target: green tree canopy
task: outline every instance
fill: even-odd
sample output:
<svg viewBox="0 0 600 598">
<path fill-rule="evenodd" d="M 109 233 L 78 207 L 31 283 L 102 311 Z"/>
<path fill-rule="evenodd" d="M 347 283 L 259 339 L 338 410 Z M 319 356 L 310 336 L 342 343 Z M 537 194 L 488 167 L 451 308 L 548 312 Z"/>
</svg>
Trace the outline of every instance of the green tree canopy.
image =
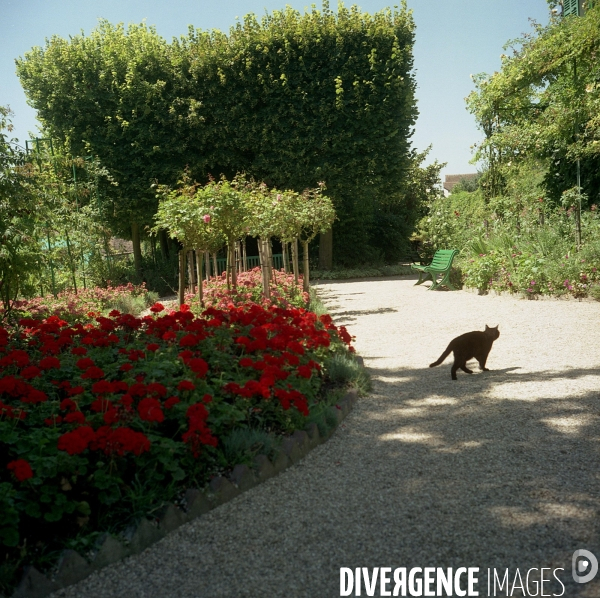
<svg viewBox="0 0 600 598">
<path fill-rule="evenodd" d="M 82 34 L 66 40 L 55 36 L 17 61 L 17 70 L 31 106 L 35 107 L 48 134 L 66 142 L 74 155 L 94 154 L 107 166 L 118 186 L 111 194 L 113 228 L 123 231 L 132 223 L 134 240 L 139 225 L 150 224 L 158 206 L 151 182 L 173 185 L 187 164 L 196 180 L 244 172 L 274 187 L 301 192 L 324 180 L 339 216 L 333 239 L 338 261 L 358 261 L 383 250 L 374 223 L 379 204 L 404 206 L 403 183 L 411 163 L 410 137 L 417 116 L 413 64 L 414 22 L 406 4 L 370 15 L 353 6 L 332 11 L 325 0 L 321 11 L 313 7 L 303 15 L 289 7 L 258 19 L 249 14 L 227 34 L 190 29 L 187 35 L 168 44 L 146 25 L 114 26 L 103 20 L 89 36 Z"/>
<path fill-rule="evenodd" d="M 592 6 L 584 16 L 553 17 L 545 28 L 536 24 L 533 33 L 512 43 L 512 55 L 502 55 L 502 69 L 492 75 L 480 74 L 474 77 L 476 89 L 467 99 L 469 109 L 475 116 L 485 135 L 484 141 L 477 149 L 475 158 L 486 161 L 488 170 L 482 182 L 489 197 L 502 193 L 503 171 L 525 158 L 542 160 L 548 169 L 545 186 L 556 200 L 561 192 L 575 184 L 575 161 L 580 158 L 582 166 L 582 185 L 589 196 L 597 196 L 600 189 L 600 67 L 600 6 Z"/>
</svg>

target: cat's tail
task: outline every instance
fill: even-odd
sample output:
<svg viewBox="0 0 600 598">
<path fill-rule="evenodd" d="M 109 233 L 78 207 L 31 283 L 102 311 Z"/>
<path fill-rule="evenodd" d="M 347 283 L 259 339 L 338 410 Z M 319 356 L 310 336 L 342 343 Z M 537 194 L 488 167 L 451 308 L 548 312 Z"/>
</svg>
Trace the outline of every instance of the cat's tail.
<svg viewBox="0 0 600 598">
<path fill-rule="evenodd" d="M 440 365 L 452 351 L 450 344 L 448 347 L 437 360 L 429 365 L 429 367 L 434 367 Z"/>
</svg>

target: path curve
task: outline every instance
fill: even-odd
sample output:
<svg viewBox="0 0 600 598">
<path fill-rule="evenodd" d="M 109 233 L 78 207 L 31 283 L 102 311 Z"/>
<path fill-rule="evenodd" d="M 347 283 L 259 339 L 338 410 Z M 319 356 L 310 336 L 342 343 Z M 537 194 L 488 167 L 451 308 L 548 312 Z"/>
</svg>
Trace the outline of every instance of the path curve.
<svg viewBox="0 0 600 598">
<path fill-rule="evenodd" d="M 480 567 L 480 595 L 485 595 L 485 569 L 491 567 L 525 574 L 529 568 L 560 567 L 566 596 L 600 597 L 600 578 L 586 584 L 574 584 L 570 572 L 572 552 L 583 547 L 600 557 L 599 521 L 600 505 L 600 303 L 556 301 L 528 301 L 502 297 L 481 297 L 465 292 L 429 292 L 408 276 L 318 284 L 318 289 L 338 324 L 346 324 L 374 379 L 373 393 L 360 401 L 332 438 L 309 454 L 300 464 L 181 528 L 141 554 L 101 570 L 79 584 L 53 594 L 73 598 L 131 598 L 296 597 L 327 598 L 340 595 L 339 567 Z M 451 358 L 435 369 L 428 368 L 454 336 L 483 327 L 499 324 L 501 333 L 487 361 L 492 372 L 459 373 L 457 382 L 450 379 Z"/>
</svg>

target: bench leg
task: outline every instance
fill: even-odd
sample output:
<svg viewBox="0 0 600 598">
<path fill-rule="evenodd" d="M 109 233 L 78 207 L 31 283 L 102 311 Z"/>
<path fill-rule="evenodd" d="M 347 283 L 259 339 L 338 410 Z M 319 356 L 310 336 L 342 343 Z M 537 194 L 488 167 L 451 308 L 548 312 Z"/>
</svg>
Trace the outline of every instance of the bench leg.
<svg viewBox="0 0 600 598">
<path fill-rule="evenodd" d="M 434 290 L 441 284 L 437 282 L 437 273 L 436 275 L 432 275 L 432 285 L 427 289 L 430 290 Z"/>
<path fill-rule="evenodd" d="M 450 273 L 449 271 L 444 274 L 441 280 L 437 283 L 437 275 L 434 280 L 434 285 L 430 286 L 428 290 L 432 290 L 437 288 L 440 286 L 445 286 L 452 291 L 456 290 L 450 282 Z"/>
<path fill-rule="evenodd" d="M 419 271 L 419 280 L 415 283 L 414 287 L 421 284 L 426 281 L 431 279 L 432 280 L 431 274 L 428 272 Z"/>
</svg>

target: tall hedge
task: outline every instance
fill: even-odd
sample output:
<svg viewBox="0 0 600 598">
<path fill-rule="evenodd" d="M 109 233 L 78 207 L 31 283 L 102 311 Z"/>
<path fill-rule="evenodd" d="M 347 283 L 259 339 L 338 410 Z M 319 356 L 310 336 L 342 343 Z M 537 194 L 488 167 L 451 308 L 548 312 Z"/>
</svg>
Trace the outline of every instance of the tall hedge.
<svg viewBox="0 0 600 598">
<path fill-rule="evenodd" d="M 100 157 L 110 169 L 120 170 L 127 193 L 120 193 L 119 202 L 146 215 L 157 209 L 147 187 L 153 178 L 170 185 L 175 171 L 188 165 L 197 180 L 244 171 L 271 186 L 301 191 L 323 180 L 340 216 L 334 227 L 334 260 L 348 264 L 382 251 L 376 218 L 381 204 L 396 206 L 399 215 L 405 211 L 403 185 L 411 162 L 410 135 L 417 116 L 413 64 L 414 23 L 407 7 L 370 14 L 341 6 L 334 13 L 324 1 L 322 11 L 314 7 L 303 15 L 289 7 L 258 19 L 250 14 L 227 33 L 189 29 L 188 34 L 167 45 L 152 29 L 112 27 L 105 23 L 88 38 L 77 36 L 68 41 L 53 38 L 18 62 L 19 75 L 31 102 L 52 134 L 71 140 L 74 148 L 85 147 Z M 136 203 L 126 196 L 135 185 Z M 135 68 L 121 66 L 130 55 Z"/>
</svg>

